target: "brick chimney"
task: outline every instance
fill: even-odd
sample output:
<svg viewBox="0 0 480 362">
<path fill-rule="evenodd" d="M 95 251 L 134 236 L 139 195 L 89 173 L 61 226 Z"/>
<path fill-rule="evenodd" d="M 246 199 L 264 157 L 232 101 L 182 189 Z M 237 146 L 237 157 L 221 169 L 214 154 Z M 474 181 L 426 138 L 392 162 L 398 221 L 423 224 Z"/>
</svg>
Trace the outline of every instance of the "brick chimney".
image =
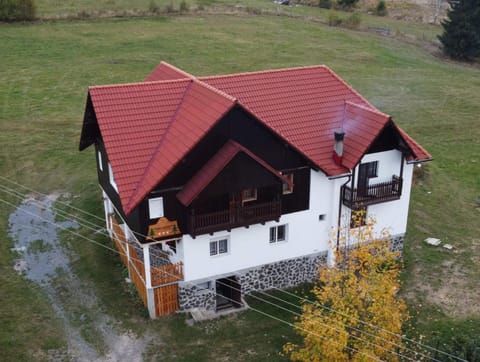
<svg viewBox="0 0 480 362">
<path fill-rule="evenodd" d="M 335 130 L 334 133 L 334 140 L 335 138 L 333 157 L 336 164 L 340 166 L 342 165 L 343 154 L 344 138 L 345 133 L 341 130 Z"/>
</svg>

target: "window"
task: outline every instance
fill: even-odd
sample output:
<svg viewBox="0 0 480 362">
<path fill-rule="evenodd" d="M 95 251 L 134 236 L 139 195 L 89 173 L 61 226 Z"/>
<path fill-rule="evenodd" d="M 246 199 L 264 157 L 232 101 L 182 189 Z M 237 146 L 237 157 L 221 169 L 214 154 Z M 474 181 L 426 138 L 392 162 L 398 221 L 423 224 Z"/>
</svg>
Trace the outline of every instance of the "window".
<svg viewBox="0 0 480 362">
<path fill-rule="evenodd" d="M 257 199 L 257 189 L 255 188 L 249 188 L 242 191 L 242 202 L 244 202 L 253 201 Z"/>
<path fill-rule="evenodd" d="M 205 281 L 207 282 L 199 283 L 197 284 L 197 288 L 200 290 L 206 290 L 211 289 L 211 282 L 209 281 Z"/>
<path fill-rule="evenodd" d="M 280 226 L 275 226 L 270 228 L 270 235 L 269 242 L 272 243 L 286 241 L 287 237 L 287 225 L 278 225 Z"/>
<path fill-rule="evenodd" d="M 369 179 L 372 178 L 377 177 L 378 161 L 373 161 L 375 162 L 362 163 L 359 168 L 358 185 L 358 196 L 368 196 Z"/>
<path fill-rule="evenodd" d="M 210 241 L 210 256 L 214 256 L 228 253 L 228 238 L 224 238 L 222 239 L 221 239 Z"/>
<path fill-rule="evenodd" d="M 352 209 L 351 214 L 350 226 L 351 228 L 355 228 L 366 225 L 367 213 L 367 207 L 359 207 L 361 208 Z"/>
<path fill-rule="evenodd" d="M 289 180 L 291 184 L 291 185 L 284 183 L 282 185 L 282 193 L 285 194 L 289 194 L 293 192 L 293 173 L 284 173 L 283 176 Z"/>
<path fill-rule="evenodd" d="M 115 190 L 116 191 L 118 192 L 118 188 L 114 178 L 114 177 L 110 162 L 108 165 L 109 177 L 110 183 Z"/>
<path fill-rule="evenodd" d="M 154 219 L 157 218 L 162 217 L 164 216 L 164 212 L 163 197 L 159 197 L 157 198 L 153 198 L 148 200 L 149 202 L 149 211 L 150 219 Z"/>
<path fill-rule="evenodd" d="M 103 168 L 102 155 L 100 151 L 97 152 L 98 158 L 98 163 L 100 171 L 103 171 Z"/>
</svg>

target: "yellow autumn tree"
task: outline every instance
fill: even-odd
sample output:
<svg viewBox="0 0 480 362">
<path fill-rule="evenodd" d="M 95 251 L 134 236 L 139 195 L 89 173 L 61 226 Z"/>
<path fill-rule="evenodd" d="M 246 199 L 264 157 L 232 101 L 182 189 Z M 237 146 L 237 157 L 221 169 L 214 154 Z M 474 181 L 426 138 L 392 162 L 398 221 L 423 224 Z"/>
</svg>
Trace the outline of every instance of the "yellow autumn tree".
<svg viewBox="0 0 480 362">
<path fill-rule="evenodd" d="M 399 254 L 390 250 L 390 239 L 388 234 L 374 235 L 373 228 L 375 221 L 371 219 L 365 220 L 364 215 L 359 213 L 353 217 L 354 227 L 339 233 L 341 240 L 335 250 L 335 266 L 323 268 L 319 272 L 319 279 L 312 291 L 316 299 L 313 303 L 304 303 L 302 315 L 295 324 L 297 331 L 303 338 L 303 342 L 300 346 L 288 342 L 283 349 L 293 361 L 370 361 L 375 359 L 385 361 L 399 361 L 403 352 L 402 343 L 402 324 L 409 318 L 405 302 L 397 296 L 399 286 Z"/>
</svg>

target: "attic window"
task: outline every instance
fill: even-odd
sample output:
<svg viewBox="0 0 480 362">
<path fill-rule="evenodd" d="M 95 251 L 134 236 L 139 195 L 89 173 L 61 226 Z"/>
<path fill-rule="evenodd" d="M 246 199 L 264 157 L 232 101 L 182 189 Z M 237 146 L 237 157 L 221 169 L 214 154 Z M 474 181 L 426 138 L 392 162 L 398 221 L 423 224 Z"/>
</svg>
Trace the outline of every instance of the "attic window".
<svg viewBox="0 0 480 362">
<path fill-rule="evenodd" d="M 293 193 L 293 173 L 283 173 L 283 176 L 289 180 L 290 181 L 290 185 L 287 183 L 283 183 L 282 186 L 282 194 L 288 194 Z"/>
<path fill-rule="evenodd" d="M 118 192 L 118 187 L 115 181 L 112 168 L 110 163 L 108 163 L 109 180 L 112 187 Z"/>
<path fill-rule="evenodd" d="M 148 200 L 149 202 L 149 211 L 150 219 L 152 219 L 159 218 L 164 216 L 164 212 L 163 197 L 159 197 L 157 198 L 153 198 Z"/>
</svg>

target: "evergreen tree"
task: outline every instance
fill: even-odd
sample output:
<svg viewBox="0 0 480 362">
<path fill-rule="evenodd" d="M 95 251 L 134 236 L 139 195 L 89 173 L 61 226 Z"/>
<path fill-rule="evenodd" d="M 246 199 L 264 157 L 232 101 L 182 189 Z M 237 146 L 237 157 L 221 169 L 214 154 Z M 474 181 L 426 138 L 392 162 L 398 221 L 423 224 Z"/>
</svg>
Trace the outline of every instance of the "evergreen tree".
<svg viewBox="0 0 480 362">
<path fill-rule="evenodd" d="M 480 0 L 449 0 L 450 8 L 447 15 L 449 17 L 441 23 L 444 29 L 443 35 L 439 36 L 444 53 L 455 59 L 466 60 L 471 60 L 476 57 L 480 56 Z"/>
</svg>

